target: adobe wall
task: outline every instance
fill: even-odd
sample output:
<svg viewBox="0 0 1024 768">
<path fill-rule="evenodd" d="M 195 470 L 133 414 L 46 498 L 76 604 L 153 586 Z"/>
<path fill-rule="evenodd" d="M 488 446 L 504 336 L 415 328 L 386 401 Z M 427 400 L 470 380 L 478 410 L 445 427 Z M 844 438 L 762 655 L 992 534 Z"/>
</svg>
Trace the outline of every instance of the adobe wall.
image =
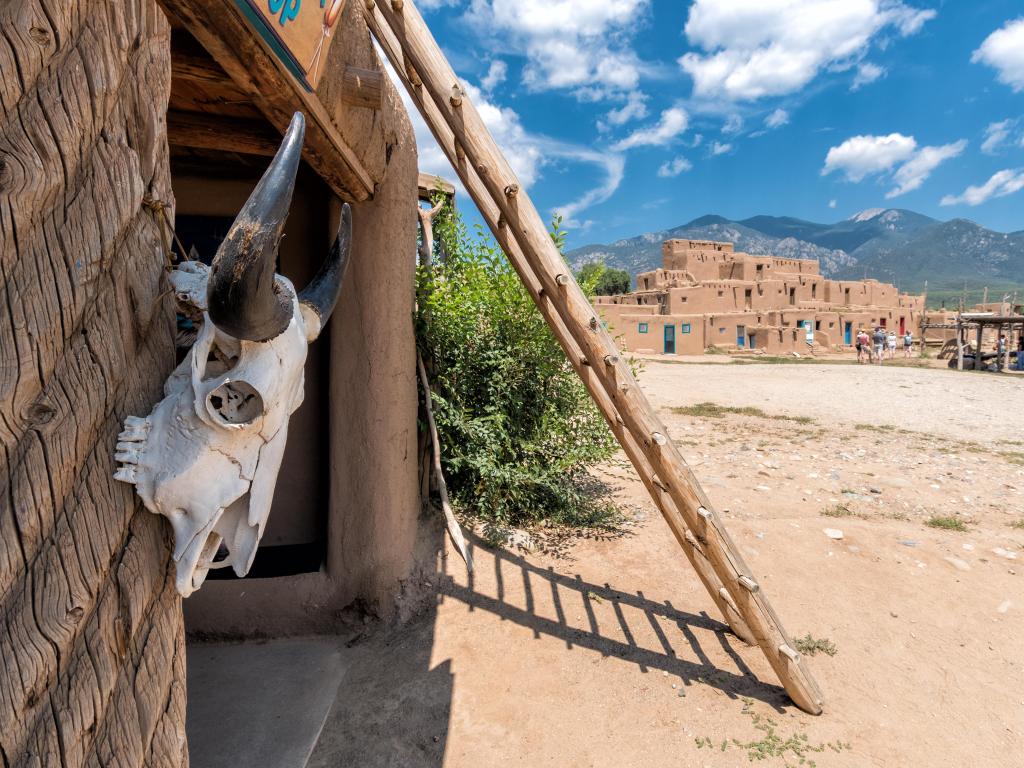
<svg viewBox="0 0 1024 768">
<path fill-rule="evenodd" d="M 184 603 L 189 631 L 231 636 L 256 634 L 277 635 L 336 630 L 351 614 L 366 612 L 386 620 L 404 617 L 423 597 L 416 569 L 429 562 L 440 531 L 435 518 L 423 518 L 419 487 L 418 412 L 414 335 L 412 321 L 417 224 L 418 162 L 414 134 L 398 93 L 386 77 L 383 109 L 377 112 L 341 105 L 336 95 L 345 63 L 381 70 L 357 3 L 348 3 L 338 28 L 342 37 L 331 48 L 327 73 L 318 93 L 330 106 L 347 139 L 379 182 L 373 199 L 353 206 L 352 258 L 339 303 L 325 335 L 318 342 L 329 356 L 328 411 L 308 415 L 329 424 L 325 453 L 309 457 L 328 469 L 327 560 L 321 572 L 276 578 L 210 581 Z M 327 233 L 336 231 L 340 202 L 331 199 L 331 215 L 319 223 Z"/>
<path fill-rule="evenodd" d="M 690 332 L 684 341 L 675 343 L 679 355 L 684 347 L 699 352 L 698 341 L 705 347 L 758 348 L 778 352 L 807 350 L 805 326 L 813 328 L 816 345 L 827 347 L 853 345 L 858 329 L 879 326 L 898 331 L 908 328 L 916 334 L 925 297 L 901 295 L 895 286 L 873 280 L 837 281 L 822 277 L 818 261 L 738 254 L 731 243 L 670 239 L 663 244 L 663 268 L 638 275 L 638 293 L 595 298 L 594 305 L 605 318 L 613 322 L 626 349 L 661 352 L 665 345 L 661 336 L 652 341 L 650 334 L 672 324 L 682 327 L 699 325 L 702 333 Z"/>
</svg>

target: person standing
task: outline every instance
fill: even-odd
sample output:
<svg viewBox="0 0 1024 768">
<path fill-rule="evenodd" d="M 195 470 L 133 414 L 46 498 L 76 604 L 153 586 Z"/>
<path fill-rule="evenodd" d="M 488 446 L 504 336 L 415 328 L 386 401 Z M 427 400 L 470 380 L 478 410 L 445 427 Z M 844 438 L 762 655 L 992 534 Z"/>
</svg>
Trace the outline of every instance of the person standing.
<svg viewBox="0 0 1024 768">
<path fill-rule="evenodd" d="M 859 330 L 857 339 L 858 343 L 858 361 L 862 363 L 866 362 L 871 363 L 871 341 L 866 330 L 862 328 Z"/>
<path fill-rule="evenodd" d="M 908 328 L 903 337 L 904 358 L 908 359 L 911 357 L 913 341 L 912 332 Z"/>
<path fill-rule="evenodd" d="M 880 326 L 875 328 L 872 338 L 874 354 L 879 365 L 882 363 L 886 342 L 886 334 Z"/>
<path fill-rule="evenodd" d="M 894 331 L 889 331 L 887 338 L 887 348 L 890 359 L 895 359 L 896 348 L 897 344 L 897 338 Z"/>
</svg>

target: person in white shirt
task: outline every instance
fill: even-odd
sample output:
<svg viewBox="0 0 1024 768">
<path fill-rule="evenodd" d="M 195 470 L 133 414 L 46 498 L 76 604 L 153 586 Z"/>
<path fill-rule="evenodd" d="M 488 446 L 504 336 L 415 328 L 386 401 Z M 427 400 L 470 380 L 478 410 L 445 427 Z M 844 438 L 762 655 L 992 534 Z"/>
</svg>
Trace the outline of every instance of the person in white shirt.
<svg viewBox="0 0 1024 768">
<path fill-rule="evenodd" d="M 889 331 L 887 338 L 887 346 L 890 360 L 895 358 L 896 346 L 897 339 L 894 331 Z"/>
</svg>

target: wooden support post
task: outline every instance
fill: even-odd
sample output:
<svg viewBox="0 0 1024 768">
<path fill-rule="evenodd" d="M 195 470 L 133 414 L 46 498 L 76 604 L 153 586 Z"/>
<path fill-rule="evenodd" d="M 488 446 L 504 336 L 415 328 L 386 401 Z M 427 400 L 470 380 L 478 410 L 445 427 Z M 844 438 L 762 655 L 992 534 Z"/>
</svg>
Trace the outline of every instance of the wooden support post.
<svg viewBox="0 0 1024 768">
<path fill-rule="evenodd" d="M 983 365 L 982 360 L 983 356 L 982 351 L 983 340 L 984 324 L 978 321 L 977 327 L 975 356 L 974 361 L 974 370 L 983 370 Z"/>
<path fill-rule="evenodd" d="M 368 23 L 397 72 L 404 73 L 411 64 L 422 80 L 422 88 L 407 87 L 480 210 L 574 365 L 649 489 L 656 489 L 655 474 L 667 489 L 660 493 L 672 500 L 674 510 L 666 505 L 662 511 L 670 525 L 682 529 L 681 541 L 686 542 L 686 529 L 695 530 L 703 521 L 696 510 L 712 507 L 637 384 L 626 362 L 605 364 L 605 357 L 619 352 L 574 279 L 560 285 L 557 275 L 571 275 L 540 217 L 478 115 L 469 96 L 460 90 L 456 105 L 452 85 L 459 82 L 412 2 L 406 2 L 400 16 L 388 4 L 378 3 L 366 12 Z M 747 582 L 757 584 L 724 528 L 714 519 L 700 548 L 718 582 L 704 583 L 714 599 L 729 600 L 753 636 L 796 705 L 813 714 L 821 713 L 822 695 L 803 661 L 780 652 L 782 645 L 793 647 L 762 589 L 750 590 Z M 510 197 L 504 190 L 515 183 L 518 193 Z M 697 548 L 681 544 L 689 557 Z M 660 494 L 652 490 L 657 504 Z"/>
<path fill-rule="evenodd" d="M 958 362 L 957 367 L 958 371 L 964 371 L 964 331 L 960 315 L 958 313 L 956 324 L 956 335 Z"/>
<path fill-rule="evenodd" d="M 433 221 L 442 208 L 445 202 L 443 199 L 432 207 L 429 211 L 417 205 L 417 213 L 421 228 L 421 241 L 419 249 L 420 266 L 431 270 L 433 263 Z"/>
</svg>

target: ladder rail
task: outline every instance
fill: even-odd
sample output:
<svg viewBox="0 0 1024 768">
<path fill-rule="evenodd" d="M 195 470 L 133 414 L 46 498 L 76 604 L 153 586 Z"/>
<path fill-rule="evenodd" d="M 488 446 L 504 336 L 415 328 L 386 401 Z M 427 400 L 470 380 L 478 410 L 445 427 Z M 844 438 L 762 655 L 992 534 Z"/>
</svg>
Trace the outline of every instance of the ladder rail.
<svg viewBox="0 0 1024 768">
<path fill-rule="evenodd" d="M 609 423 L 623 427 L 615 433 L 626 450 L 643 456 L 637 471 L 648 468 L 658 478 L 658 486 L 672 500 L 674 510 L 660 504 L 661 493 L 653 497 L 675 533 L 690 532 L 710 564 L 721 585 L 718 598 L 735 607 L 794 702 L 808 713 L 820 714 L 823 697 L 801 656 L 795 651 L 778 618 L 675 445 L 666 437 L 666 432 L 572 274 L 552 242 L 540 216 L 484 124 L 412 2 L 365 1 L 364 7 L 369 24 L 435 134 L 441 123 L 450 130 L 454 168 L 467 187 L 475 175 L 478 206 L 489 198 L 491 205 L 480 209 L 499 243 L 509 246 L 506 252 L 549 323 L 557 316 L 566 339 L 574 344 L 566 350 L 574 364 L 588 369 L 583 381 L 603 412 L 610 406 Z M 715 600 L 715 585 L 701 578 Z M 656 479 L 645 472 L 645 484 Z M 682 516 L 681 529 L 673 512 Z M 435 110 L 423 108 L 430 101 Z"/>
<path fill-rule="evenodd" d="M 616 413 L 613 405 L 599 386 L 591 382 L 589 365 L 544 293 L 532 271 L 524 271 L 525 260 L 515 240 L 509 237 L 505 228 L 496 228 L 498 243 L 508 255 L 529 294 L 544 317 L 575 371 L 580 376 L 610 428 L 637 471 L 674 535 L 734 634 L 750 646 L 756 644 L 753 635 L 735 606 L 696 539 L 688 530 L 671 497 L 657 485 L 656 476 Z M 431 101 L 422 99 L 406 73 L 396 67 L 396 72 L 410 92 L 419 109 L 430 117 L 426 121 L 440 147 L 454 166 L 458 161 L 453 134 L 447 129 Z M 464 182 L 467 191 L 485 219 L 494 224 L 500 214 L 484 190 L 473 168 L 467 167 Z M 390 59 L 397 60 L 400 54 L 395 49 L 396 44 L 388 28 L 380 28 L 371 18 L 371 28 Z"/>
</svg>

